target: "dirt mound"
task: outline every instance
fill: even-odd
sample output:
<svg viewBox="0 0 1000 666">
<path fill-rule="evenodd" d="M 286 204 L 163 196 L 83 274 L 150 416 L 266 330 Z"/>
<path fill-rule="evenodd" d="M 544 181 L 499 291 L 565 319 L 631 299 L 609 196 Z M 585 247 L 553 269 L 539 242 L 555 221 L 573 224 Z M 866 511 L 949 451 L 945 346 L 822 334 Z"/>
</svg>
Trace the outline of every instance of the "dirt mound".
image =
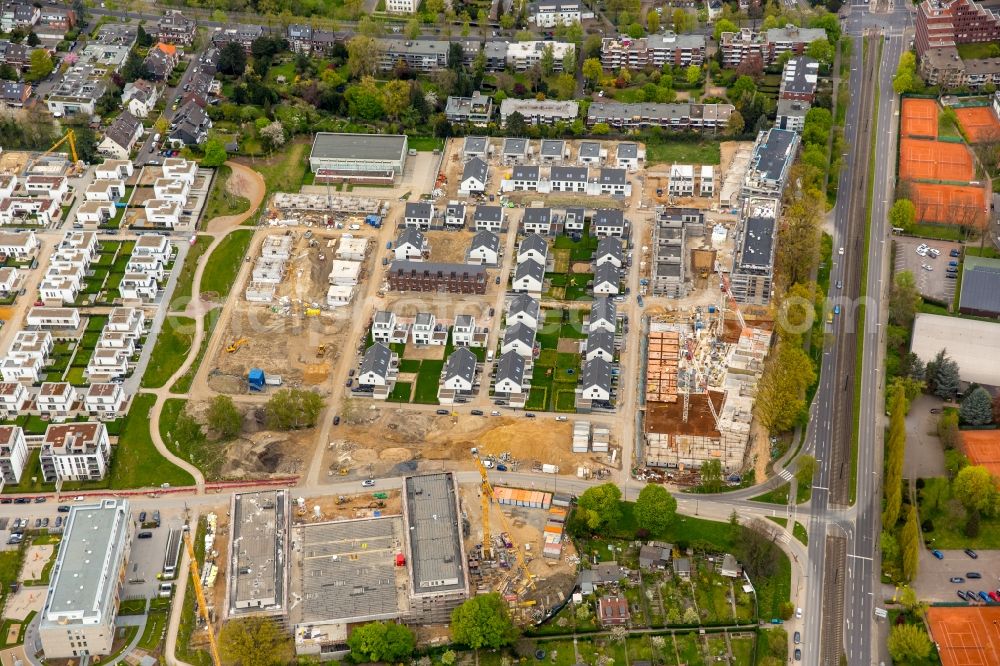
<svg viewBox="0 0 1000 666">
<path fill-rule="evenodd" d="M 412 459 L 413 455 L 411 451 L 405 448 L 394 447 L 385 450 L 379 455 L 379 459 L 383 462 L 395 464 L 402 463 Z"/>
</svg>

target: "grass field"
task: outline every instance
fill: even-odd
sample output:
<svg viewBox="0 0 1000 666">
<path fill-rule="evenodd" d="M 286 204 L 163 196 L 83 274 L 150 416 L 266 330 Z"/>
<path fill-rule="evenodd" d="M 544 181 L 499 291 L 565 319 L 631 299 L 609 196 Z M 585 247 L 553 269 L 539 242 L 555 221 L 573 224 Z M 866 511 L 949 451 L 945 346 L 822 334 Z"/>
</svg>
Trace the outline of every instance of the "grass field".
<svg viewBox="0 0 1000 666">
<path fill-rule="evenodd" d="M 119 489 L 130 488 L 157 487 L 164 483 L 168 483 L 172 486 L 187 486 L 194 485 L 193 477 L 164 458 L 156 449 L 153 443 L 150 431 L 149 412 L 155 402 L 155 397 L 151 394 L 138 394 L 133 401 L 125 422 L 119 444 L 114 452 L 108 477 L 110 487 Z"/>
<path fill-rule="evenodd" d="M 226 236 L 216 247 L 212 253 L 202 275 L 200 289 L 201 293 L 213 293 L 222 296 L 228 295 L 231 289 L 242 264 L 254 232 L 248 229 L 239 229 Z"/>
<path fill-rule="evenodd" d="M 221 466 L 224 460 L 224 448 L 217 443 L 208 441 L 204 436 L 187 439 L 180 439 L 186 433 L 178 433 L 175 428 L 178 417 L 186 407 L 187 400 L 179 398 L 170 398 L 165 401 L 161 414 L 159 425 L 161 438 L 172 453 L 194 465 L 202 472 L 206 479 L 219 479 Z"/>
<path fill-rule="evenodd" d="M 212 334 L 221 314 L 221 309 L 216 308 L 209 311 L 205 316 L 204 335 L 197 355 L 186 373 L 179 378 L 170 388 L 170 393 L 185 393 L 190 390 L 190 386 L 206 352 Z"/>
<path fill-rule="evenodd" d="M 710 165 L 718 165 L 721 161 L 720 143 L 716 141 L 704 141 L 690 142 L 674 141 L 662 143 L 647 143 L 647 154 L 646 161 L 647 165 L 680 163 Z"/>
<path fill-rule="evenodd" d="M 983 550 L 992 550 L 1000 548 L 1000 518 L 981 517 L 979 535 L 975 537 L 967 537 L 964 533 L 965 521 L 949 519 L 947 507 L 952 496 L 950 484 L 946 477 L 924 478 L 924 487 L 917 491 L 921 521 L 931 520 L 934 529 L 923 533 L 924 540 L 933 539 L 934 547 L 942 550 L 971 548 Z"/>
<path fill-rule="evenodd" d="M 307 141 L 297 141 L 288 145 L 284 150 L 273 157 L 266 160 L 257 160 L 249 165 L 264 177 L 268 194 L 276 191 L 287 192 L 298 192 L 303 184 L 308 167 L 308 157 L 310 145 Z"/>
<path fill-rule="evenodd" d="M 805 527 L 802 523 L 796 521 L 793 527 L 793 535 L 801 542 L 805 545 L 808 545 L 808 535 L 807 531 Z"/>
<path fill-rule="evenodd" d="M 151 611 L 147 618 L 143 633 L 138 643 L 138 647 L 149 652 L 155 651 L 158 647 L 163 637 L 168 617 L 167 611 L 163 610 Z"/>
<path fill-rule="evenodd" d="M 790 484 L 786 483 L 781 486 L 761 495 L 751 498 L 754 501 L 774 504 L 787 505 L 789 497 Z"/>
<path fill-rule="evenodd" d="M 217 170 L 213 184 L 205 205 L 199 225 L 199 229 L 204 229 L 210 221 L 217 217 L 241 214 L 250 209 L 250 201 L 243 197 L 235 195 L 227 191 L 226 186 L 233 170 L 227 165 L 222 165 Z"/>
<path fill-rule="evenodd" d="M 408 382 L 401 382 L 397 381 L 387 399 L 388 401 L 393 402 L 407 403 L 410 402 L 412 393 L 412 383 Z"/>
<path fill-rule="evenodd" d="M 435 150 L 442 150 L 444 146 L 444 140 L 436 137 L 421 137 L 409 136 L 407 144 L 409 149 L 425 152 L 429 152 Z"/>
<path fill-rule="evenodd" d="M 957 44 L 956 47 L 960 57 L 964 60 L 973 60 L 990 58 L 1000 56 L 1000 51 L 994 42 L 988 42 L 986 43 L 977 43 Z"/>
<path fill-rule="evenodd" d="M 167 317 L 158 335 L 145 373 L 142 378 L 141 384 L 142 388 L 161 388 L 172 375 L 178 370 L 190 351 L 193 339 L 195 326 L 195 320 L 187 317 Z"/>
<path fill-rule="evenodd" d="M 212 237 L 205 235 L 198 235 L 194 245 L 190 247 L 177 281 L 174 291 L 171 297 L 171 310 L 181 310 L 186 306 L 192 295 L 193 278 L 197 268 L 198 261 L 212 242 Z"/>
<path fill-rule="evenodd" d="M 412 402 L 422 404 L 438 404 L 437 394 L 439 381 L 444 363 L 444 360 L 434 360 L 426 359 L 420 362 L 420 368 L 417 374 L 416 388 Z"/>
</svg>

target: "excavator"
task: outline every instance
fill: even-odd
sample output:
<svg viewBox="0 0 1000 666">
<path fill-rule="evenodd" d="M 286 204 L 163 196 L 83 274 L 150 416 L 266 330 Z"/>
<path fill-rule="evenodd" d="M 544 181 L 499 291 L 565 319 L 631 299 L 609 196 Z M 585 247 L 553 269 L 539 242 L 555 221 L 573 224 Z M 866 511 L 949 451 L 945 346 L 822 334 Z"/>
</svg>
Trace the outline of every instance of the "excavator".
<svg viewBox="0 0 1000 666">
<path fill-rule="evenodd" d="M 234 353 L 241 347 L 249 342 L 249 338 L 243 337 L 234 340 L 225 350 L 229 353 Z"/>
</svg>

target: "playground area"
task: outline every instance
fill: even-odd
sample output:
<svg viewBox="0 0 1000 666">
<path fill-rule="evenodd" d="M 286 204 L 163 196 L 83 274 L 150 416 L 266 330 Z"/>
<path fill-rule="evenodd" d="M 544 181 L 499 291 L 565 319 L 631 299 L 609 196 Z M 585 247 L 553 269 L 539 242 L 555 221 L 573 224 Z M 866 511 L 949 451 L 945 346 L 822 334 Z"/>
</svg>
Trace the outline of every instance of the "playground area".
<svg viewBox="0 0 1000 666">
<path fill-rule="evenodd" d="M 970 464 L 984 466 L 994 475 L 1000 476 L 1000 431 L 994 430 L 966 430 L 961 432 L 962 449 L 969 460 Z"/>
<path fill-rule="evenodd" d="M 928 611 L 927 619 L 930 625 L 932 637 L 938 646 L 942 666 L 985 666 L 997 664 L 1000 651 L 1000 637 L 995 626 L 1000 620 L 1000 607 L 987 606 L 971 607 L 956 607 L 932 606 Z"/>
<path fill-rule="evenodd" d="M 1000 140 L 1000 124 L 991 107 L 966 107 L 953 109 L 968 139 L 973 143 L 980 143 Z"/>
<path fill-rule="evenodd" d="M 973 159 L 970 151 L 964 144 L 903 137 L 900 142 L 899 177 L 904 180 L 971 181 L 974 177 Z"/>
<path fill-rule="evenodd" d="M 910 197 L 914 204 L 918 221 L 981 228 L 986 218 L 986 187 L 969 185 L 948 185 L 919 182 L 909 183 Z"/>
<path fill-rule="evenodd" d="M 930 99 L 919 99 L 910 98 L 902 100 L 901 115 L 901 137 L 916 137 L 938 139 L 938 106 L 936 100 Z"/>
</svg>

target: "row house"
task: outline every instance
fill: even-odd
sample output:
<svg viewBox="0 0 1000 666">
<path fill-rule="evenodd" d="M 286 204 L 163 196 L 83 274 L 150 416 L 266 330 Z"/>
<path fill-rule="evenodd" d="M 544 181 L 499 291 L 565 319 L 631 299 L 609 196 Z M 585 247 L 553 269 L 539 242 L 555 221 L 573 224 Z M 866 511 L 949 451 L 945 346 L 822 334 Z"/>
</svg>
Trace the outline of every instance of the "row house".
<svg viewBox="0 0 1000 666">
<path fill-rule="evenodd" d="M 611 298 L 605 296 L 595 298 L 592 305 L 586 324 L 587 328 L 585 332 L 589 333 L 600 329 L 615 335 L 617 327 L 617 307 L 615 303 Z"/>
<path fill-rule="evenodd" d="M 595 14 L 580 0 L 539 0 L 530 4 L 528 8 L 529 22 L 533 23 L 540 28 L 551 28 L 557 26 L 569 26 L 580 23 L 584 20 L 593 19 Z"/>
<path fill-rule="evenodd" d="M 23 186 L 25 191 L 31 196 L 41 196 L 51 198 L 57 201 L 60 205 L 65 202 L 69 191 L 68 178 L 61 176 L 49 176 L 33 174 L 26 177 Z"/>
<path fill-rule="evenodd" d="M 53 258 L 58 259 L 61 254 L 68 252 L 80 252 L 84 253 L 90 262 L 98 260 L 100 256 L 100 245 L 96 233 L 87 231 L 70 231 L 65 233 L 63 238 L 55 252 Z"/>
<path fill-rule="evenodd" d="M 26 231 L 22 232 L 0 232 L 0 254 L 8 258 L 13 258 L 18 261 L 25 261 L 35 256 L 40 244 L 34 231 Z"/>
<path fill-rule="evenodd" d="M 130 307 L 116 307 L 111 310 L 105 329 L 110 332 L 122 333 L 127 335 L 137 342 L 144 334 L 146 319 L 142 309 Z"/>
<path fill-rule="evenodd" d="M 594 263 L 596 267 L 606 263 L 610 263 L 620 269 L 625 264 L 625 260 L 621 242 L 618 238 L 611 236 L 604 236 L 598 243 L 595 254 Z"/>
<path fill-rule="evenodd" d="M 465 226 L 467 218 L 467 207 L 465 203 L 453 200 L 448 202 L 444 211 L 444 220 L 445 228 L 461 230 Z"/>
<path fill-rule="evenodd" d="M 439 40 L 423 40 L 383 39 L 379 42 L 379 68 L 384 71 L 393 70 L 400 62 L 411 70 L 421 72 L 431 72 L 447 68 L 450 42 Z"/>
<path fill-rule="evenodd" d="M 297 53 L 312 54 L 330 54 L 336 42 L 336 35 L 331 31 L 317 29 L 305 24 L 290 24 L 286 30 L 286 36 L 291 50 Z"/>
<path fill-rule="evenodd" d="M 16 226 L 26 224 L 49 226 L 61 216 L 61 208 L 59 202 L 49 197 L 6 197 L 0 200 L 0 226 Z"/>
<path fill-rule="evenodd" d="M 509 351 L 498 358 L 493 378 L 493 394 L 494 402 L 498 405 L 504 405 L 516 408 L 524 408 L 530 391 L 532 374 L 532 359 L 521 355 L 514 351 Z"/>
<path fill-rule="evenodd" d="M 474 390 L 477 385 L 476 374 L 477 376 L 478 360 L 474 353 L 464 347 L 459 347 L 450 354 L 443 365 L 437 395 L 439 404 L 449 405 L 466 402 L 474 396 Z"/>
<path fill-rule="evenodd" d="M 144 303 L 150 303 L 155 300 L 159 289 L 159 285 L 154 277 L 144 273 L 126 272 L 123 277 L 119 285 L 119 293 L 122 299 L 126 301 L 138 301 Z"/>
<path fill-rule="evenodd" d="M 513 352 L 525 358 L 533 358 L 536 335 L 536 330 L 516 321 L 513 325 L 508 325 L 501 340 L 501 354 L 505 354 L 509 352 Z"/>
<path fill-rule="evenodd" d="M 519 114 L 526 123 L 533 125 L 551 125 L 557 122 L 572 123 L 577 117 L 579 113 L 579 104 L 575 101 L 566 101 L 505 98 L 500 104 L 500 116 L 501 124 L 506 126 L 509 117 L 515 113 Z"/>
<path fill-rule="evenodd" d="M 26 316 L 26 324 L 29 330 L 64 332 L 76 332 L 80 330 L 81 321 L 79 309 L 70 307 L 52 307 L 36 306 L 31 308 Z"/>
<path fill-rule="evenodd" d="M 389 267 L 388 279 L 390 288 L 395 291 L 440 292 L 467 294 L 485 294 L 488 277 L 484 267 L 465 264 L 447 264 L 427 262 L 395 261 Z"/>
<path fill-rule="evenodd" d="M 545 267 L 533 261 L 526 261 L 516 265 L 510 289 L 516 293 L 528 293 L 536 295 L 540 295 L 543 290 Z"/>
<path fill-rule="evenodd" d="M 211 38 L 213 46 L 220 49 L 227 44 L 236 42 L 241 45 L 247 53 L 249 53 L 253 42 L 265 34 L 265 30 L 263 26 L 257 25 L 242 24 L 217 30 L 213 33 Z"/>
<path fill-rule="evenodd" d="M 33 89 L 30 83 L 10 81 L 0 82 L 0 108 L 16 109 L 24 107 L 31 95 Z"/>
<path fill-rule="evenodd" d="M 39 331 L 23 330 L 17 332 L 7 353 L 0 361 L 0 374 L 4 382 L 23 382 L 31 384 L 40 382 L 42 369 L 49 361 L 54 345 L 53 336 L 47 331 Z"/>
<path fill-rule="evenodd" d="M 676 67 L 686 67 L 693 64 L 700 66 L 705 62 L 707 41 L 705 35 L 687 34 L 679 35 L 670 31 L 636 39 L 626 36 L 602 39 L 601 62 L 605 69 L 617 71 L 623 68 L 634 69 L 643 69 L 649 67 L 660 69 L 665 65 Z"/>
<path fill-rule="evenodd" d="M 595 406 L 609 406 L 612 396 L 614 370 L 610 362 L 601 357 L 595 357 L 584 362 L 581 369 L 579 382 L 576 391 L 576 406 L 579 411 L 588 411 Z M 624 602 L 625 618 L 627 622 L 627 602 Z M 602 617 L 602 623 L 609 624 L 606 617 Z M 602 616 L 606 616 L 606 612 L 602 610 Z"/>
<path fill-rule="evenodd" d="M 194 20 L 186 17 L 179 10 L 168 10 L 156 25 L 156 35 L 159 41 L 172 44 L 191 45 L 196 33 L 196 24 Z"/>
<path fill-rule="evenodd" d="M 399 356 L 386 345 L 380 342 L 376 342 L 366 350 L 360 365 L 358 375 L 358 388 L 365 393 L 370 393 L 373 399 L 386 400 L 393 391 L 399 372 Z"/>
<path fill-rule="evenodd" d="M 473 214 L 473 227 L 475 231 L 487 231 L 495 233 L 502 232 L 504 225 L 504 208 L 501 206 L 485 205 L 477 206 Z"/>
<path fill-rule="evenodd" d="M 87 414 L 102 420 L 113 420 L 127 412 L 128 397 L 122 385 L 118 383 L 93 383 L 88 388 L 84 396 L 84 407 Z"/>
<path fill-rule="evenodd" d="M 175 45 L 163 42 L 159 42 L 150 49 L 144 61 L 145 68 L 152 79 L 159 81 L 163 81 L 169 78 L 173 71 L 180 61 L 180 53 Z"/>
<path fill-rule="evenodd" d="M 96 348 L 93 353 L 84 371 L 88 382 L 98 381 L 103 382 L 126 377 L 128 371 L 129 354 L 123 350 L 119 350 L 111 348 Z"/>
<path fill-rule="evenodd" d="M 595 295 L 619 295 L 622 276 L 621 269 L 610 263 L 603 263 L 595 268 L 593 284 L 593 291 Z"/>
<path fill-rule="evenodd" d="M 600 122 L 616 128 L 625 130 L 655 127 L 678 130 L 686 130 L 715 132 L 726 128 L 735 107 L 729 104 L 705 104 L 683 103 L 664 104 L 656 103 L 627 103 L 602 101 L 592 103 L 588 109 L 587 124 L 592 127 Z"/>
</svg>

